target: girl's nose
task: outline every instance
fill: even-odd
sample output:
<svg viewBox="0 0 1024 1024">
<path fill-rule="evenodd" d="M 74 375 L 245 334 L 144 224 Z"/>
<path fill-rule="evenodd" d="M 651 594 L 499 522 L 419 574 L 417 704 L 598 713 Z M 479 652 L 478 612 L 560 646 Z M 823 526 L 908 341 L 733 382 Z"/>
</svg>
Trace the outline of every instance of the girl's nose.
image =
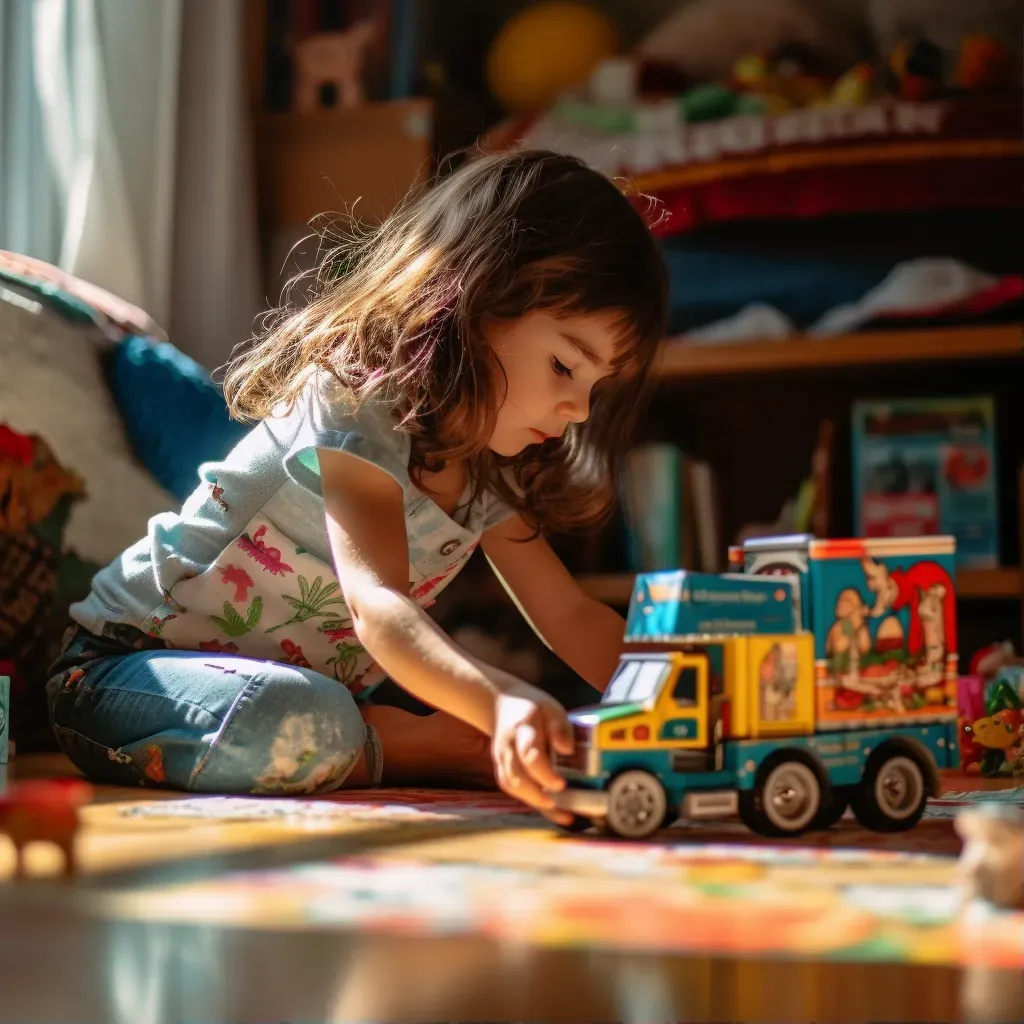
<svg viewBox="0 0 1024 1024">
<path fill-rule="evenodd" d="M 581 423 L 587 420 L 589 415 L 590 399 L 589 392 L 582 390 L 565 398 L 558 404 L 557 409 L 558 414 L 569 422 Z"/>
</svg>

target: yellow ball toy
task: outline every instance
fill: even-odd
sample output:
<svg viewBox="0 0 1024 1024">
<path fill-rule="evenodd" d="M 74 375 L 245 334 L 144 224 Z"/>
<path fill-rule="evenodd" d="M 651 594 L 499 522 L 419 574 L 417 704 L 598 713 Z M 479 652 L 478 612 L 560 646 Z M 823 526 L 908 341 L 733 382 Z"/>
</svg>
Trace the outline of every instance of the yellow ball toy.
<svg viewBox="0 0 1024 1024">
<path fill-rule="evenodd" d="M 549 0 L 531 5 L 513 17 L 503 26 L 490 49 L 487 62 L 487 79 L 492 92 L 509 112 L 523 112 L 541 108 L 555 100 L 559 94 L 585 81 L 600 62 L 617 54 L 619 45 L 616 28 L 610 19 L 586 4 L 567 0 Z"/>
</svg>

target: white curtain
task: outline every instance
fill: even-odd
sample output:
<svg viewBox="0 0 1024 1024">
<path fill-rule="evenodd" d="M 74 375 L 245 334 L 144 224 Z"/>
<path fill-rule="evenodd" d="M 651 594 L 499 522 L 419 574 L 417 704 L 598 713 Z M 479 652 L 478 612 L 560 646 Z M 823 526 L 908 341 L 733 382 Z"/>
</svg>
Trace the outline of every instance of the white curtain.
<svg viewBox="0 0 1024 1024">
<path fill-rule="evenodd" d="M 27 0 L 0 0 L 0 247 L 54 263 L 59 262 L 63 219 L 62 195 L 48 155 L 43 131 L 41 110 L 34 80 L 33 37 L 34 8 Z"/>
<path fill-rule="evenodd" d="M 225 359 L 232 346 L 247 337 L 261 303 L 252 156 L 245 85 L 244 0 L 0 0 L 0 246 L 44 259 L 143 308 L 164 327 L 175 344 L 212 370 Z"/>
<path fill-rule="evenodd" d="M 172 341 L 206 367 L 212 370 L 224 362 L 234 346 L 248 338 L 263 302 L 257 222 L 256 187 L 246 79 L 244 15 L 246 0 L 183 0 L 177 179 L 174 232 L 173 293 L 170 322 Z"/>
<path fill-rule="evenodd" d="M 58 262 L 62 268 L 146 309 L 159 323 L 167 324 L 170 297 L 169 254 L 174 186 L 173 155 L 177 108 L 177 72 L 179 56 L 180 0 L 140 3 L 136 0 L 34 0 L 34 73 L 51 163 L 62 197 L 63 229 Z"/>
</svg>

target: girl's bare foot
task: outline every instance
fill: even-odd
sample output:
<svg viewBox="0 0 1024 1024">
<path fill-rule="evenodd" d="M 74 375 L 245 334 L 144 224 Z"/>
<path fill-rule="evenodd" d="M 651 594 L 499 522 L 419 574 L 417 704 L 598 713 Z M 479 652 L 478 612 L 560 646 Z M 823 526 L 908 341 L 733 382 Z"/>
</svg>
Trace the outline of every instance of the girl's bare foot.
<svg viewBox="0 0 1024 1024">
<path fill-rule="evenodd" d="M 387 786 L 437 786 L 496 789 L 489 737 L 457 719 L 442 712 L 420 717 L 398 708 L 368 705 L 363 710 L 363 719 L 377 731 L 383 754 L 383 784 Z M 345 788 L 358 788 L 368 783 L 362 758 L 345 783 Z"/>
</svg>

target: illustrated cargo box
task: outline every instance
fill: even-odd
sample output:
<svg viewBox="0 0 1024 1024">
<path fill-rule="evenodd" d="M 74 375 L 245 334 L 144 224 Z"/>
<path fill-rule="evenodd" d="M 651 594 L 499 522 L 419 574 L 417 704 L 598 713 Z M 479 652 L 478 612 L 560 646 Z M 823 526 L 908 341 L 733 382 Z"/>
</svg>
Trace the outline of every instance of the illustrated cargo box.
<svg viewBox="0 0 1024 1024">
<path fill-rule="evenodd" d="M 805 535 L 749 541 L 742 549 L 744 571 L 777 579 L 789 574 L 800 581 L 797 594 L 802 624 L 814 633 L 818 720 L 838 724 L 901 719 L 907 716 L 945 717 L 956 712 L 958 663 L 955 569 L 956 542 L 952 536 L 869 539 L 818 540 Z"/>
<path fill-rule="evenodd" d="M 678 570 L 666 572 L 639 574 L 636 579 L 628 613 L 625 640 L 629 642 L 657 641 L 668 642 L 687 637 L 714 634 L 791 634 L 798 628 L 792 585 L 788 580 L 771 580 L 736 574 L 717 575 Z"/>
</svg>

